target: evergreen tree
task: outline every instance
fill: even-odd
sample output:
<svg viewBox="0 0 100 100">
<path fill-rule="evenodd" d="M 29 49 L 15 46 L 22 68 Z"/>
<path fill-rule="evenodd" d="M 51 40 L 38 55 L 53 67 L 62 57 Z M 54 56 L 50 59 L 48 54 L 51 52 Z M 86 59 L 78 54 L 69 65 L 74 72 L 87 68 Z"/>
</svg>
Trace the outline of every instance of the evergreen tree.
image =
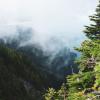
<svg viewBox="0 0 100 100">
<path fill-rule="evenodd" d="M 82 43 L 80 48 L 77 48 L 75 49 L 82 53 L 82 55 L 80 61 L 80 68 L 85 71 L 88 70 L 86 71 L 90 71 L 90 68 L 92 71 L 95 65 L 96 65 L 96 61 L 99 60 L 100 56 L 100 51 L 99 53 L 100 47 L 100 0 L 99 1 L 99 3 L 96 9 L 96 14 L 95 14 L 92 16 L 90 16 L 90 21 L 93 22 L 93 23 L 88 26 L 84 26 L 86 27 L 84 31 L 84 32 L 86 35 L 88 39 L 89 40 L 86 40 Z"/>
<path fill-rule="evenodd" d="M 87 28 L 84 31 L 84 32 L 86 35 L 88 39 L 89 40 L 86 40 L 82 43 L 80 48 L 77 48 L 75 49 L 82 53 L 81 57 L 78 62 L 79 64 L 80 72 L 78 74 L 72 75 L 69 77 L 67 77 L 69 92 L 69 94 L 68 99 L 71 100 L 82 100 L 80 99 L 84 100 L 88 99 L 90 100 L 94 99 L 92 100 L 98 100 L 97 97 L 99 92 L 98 88 L 99 90 L 100 84 L 100 80 L 98 76 L 100 75 L 100 67 L 99 69 L 100 65 L 98 64 L 100 61 L 100 0 L 99 0 L 99 4 L 96 9 L 96 14 L 95 14 L 92 16 L 90 16 L 90 21 L 94 22 L 88 26 L 84 26 Z"/>
<path fill-rule="evenodd" d="M 99 0 L 99 4 L 96 9 L 96 14 L 95 14 L 92 16 L 90 16 L 90 21 L 94 22 L 88 26 L 84 26 L 87 28 L 84 31 L 84 32 L 86 35 L 88 39 L 86 40 L 82 43 L 80 48 L 76 48 L 76 50 L 78 50 L 82 54 L 80 58 L 77 62 L 79 63 L 79 68 L 80 70 L 78 74 L 75 74 L 67 76 L 67 89 L 68 87 L 66 94 L 67 92 L 66 96 L 67 94 L 67 99 L 65 100 L 100 100 L 100 77 L 99 79 L 100 75 L 100 0 Z M 62 91 L 62 89 L 59 90 Z M 59 100 L 61 99 L 56 99 Z M 62 100 L 64 100 L 63 98 Z"/>
<path fill-rule="evenodd" d="M 90 20 L 94 23 L 92 24 L 89 25 L 91 26 L 85 26 L 86 28 L 84 31 L 87 37 L 92 40 L 94 39 L 98 40 L 96 39 L 100 39 L 100 0 L 99 0 L 99 4 L 96 9 L 96 14 L 95 14 L 92 16 L 90 16 Z"/>
</svg>

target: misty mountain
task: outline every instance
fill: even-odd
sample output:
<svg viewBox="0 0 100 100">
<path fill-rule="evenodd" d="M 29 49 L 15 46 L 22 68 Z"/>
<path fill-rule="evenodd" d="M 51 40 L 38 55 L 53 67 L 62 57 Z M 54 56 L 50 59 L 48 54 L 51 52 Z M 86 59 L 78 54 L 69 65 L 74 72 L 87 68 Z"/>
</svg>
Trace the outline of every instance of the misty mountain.
<svg viewBox="0 0 100 100">
<path fill-rule="evenodd" d="M 43 47 L 40 47 L 42 46 L 38 44 L 31 41 L 34 36 L 32 32 L 32 29 L 31 28 L 17 27 L 16 36 L 15 35 L 11 37 L 6 37 L 1 39 L 1 42 L 7 46 L 7 47 L 12 48 L 24 54 L 25 55 L 27 55 L 32 62 L 36 62 L 35 63 L 38 67 L 40 69 L 44 71 L 47 71 L 49 73 L 55 74 L 55 76 L 63 77 L 64 76 L 68 74 L 72 73 L 72 67 L 70 67 L 74 65 L 74 61 L 77 56 L 77 54 L 71 51 L 70 50 L 69 48 L 64 45 L 66 44 L 62 45 L 64 44 L 57 39 L 55 38 L 50 39 L 48 43 L 48 48 L 53 49 L 51 50 L 45 51 Z M 76 67 L 75 69 L 75 73 L 77 71 Z"/>
<path fill-rule="evenodd" d="M 42 93 L 49 87 L 56 87 L 60 84 L 61 84 L 59 79 L 52 74 L 48 73 L 45 71 L 40 70 L 38 66 L 35 62 L 36 61 L 31 61 L 28 56 L 23 54 L 24 53 L 19 52 L 14 49 L 12 49 L 1 43 L 0 44 L 0 99 L 3 100 L 35 100 L 42 100 Z"/>
<path fill-rule="evenodd" d="M 66 48 L 62 48 L 62 50 L 57 53 L 53 59 L 51 63 L 51 68 L 53 72 L 54 73 L 55 73 L 60 77 L 68 75 L 74 73 L 71 71 L 74 71 L 75 73 L 79 70 L 78 69 L 74 67 L 76 66 L 74 62 L 76 57 L 77 57 L 77 53 L 76 55 L 75 53 L 70 51 L 70 49 Z"/>
<path fill-rule="evenodd" d="M 38 100 L 42 100 L 42 94 L 48 87 L 52 87 L 57 88 L 61 85 L 64 80 L 66 75 L 72 74 L 72 71 L 77 72 L 77 68 L 74 68 L 74 61 L 77 56 L 74 52 L 71 52 L 69 48 L 65 47 L 63 47 L 55 52 L 45 52 L 41 46 L 37 44 L 30 42 L 32 36 L 32 32 L 31 29 L 24 29 L 18 28 L 16 35 L 16 36 L 9 37 L 5 37 L 0 39 L 0 63 L 1 72 L 0 74 L 3 75 L 0 79 L 1 85 L 0 83 L 1 88 L 0 93 L 2 100 L 12 100 L 10 99 L 17 100 L 31 100 L 33 99 Z M 56 40 L 56 43 L 58 46 L 57 42 Z M 7 91 L 5 90 L 9 90 L 9 92 Z M 25 94 L 25 98 L 24 96 Z"/>
</svg>

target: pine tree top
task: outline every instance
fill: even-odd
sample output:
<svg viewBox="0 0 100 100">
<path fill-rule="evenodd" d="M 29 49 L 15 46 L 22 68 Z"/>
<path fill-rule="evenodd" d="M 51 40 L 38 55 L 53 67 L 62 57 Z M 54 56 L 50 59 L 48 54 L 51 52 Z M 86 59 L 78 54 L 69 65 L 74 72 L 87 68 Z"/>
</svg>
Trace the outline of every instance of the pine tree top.
<svg viewBox="0 0 100 100">
<path fill-rule="evenodd" d="M 99 1 L 99 3 L 96 9 L 96 13 L 94 15 L 90 16 L 89 15 L 90 21 L 94 22 L 95 23 L 88 25 L 90 26 L 85 26 L 86 28 L 84 31 L 84 32 L 89 39 L 100 39 L 100 0 Z"/>
</svg>

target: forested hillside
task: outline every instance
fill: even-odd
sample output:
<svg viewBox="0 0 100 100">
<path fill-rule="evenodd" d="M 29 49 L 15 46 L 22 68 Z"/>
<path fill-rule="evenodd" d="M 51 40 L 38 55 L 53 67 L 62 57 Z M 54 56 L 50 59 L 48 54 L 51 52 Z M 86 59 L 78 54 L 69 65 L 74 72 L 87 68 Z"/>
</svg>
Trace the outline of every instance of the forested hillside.
<svg viewBox="0 0 100 100">
<path fill-rule="evenodd" d="M 24 55 L 16 51 L 5 46 L 0 44 L 0 99 L 3 100 L 34 100 L 32 99 L 40 100 L 40 97 L 42 100 L 41 92 L 43 92 L 45 88 L 51 84 L 53 83 L 51 82 L 47 82 L 49 81 L 48 78 L 52 77 L 52 79 L 55 77 L 47 73 L 41 73 L 41 71 L 37 70 L 37 65 L 34 64 L 36 63 L 33 63 Z"/>
<path fill-rule="evenodd" d="M 89 17 L 92 22 L 89 26 L 85 26 L 85 28 L 84 32 L 88 39 L 86 40 L 82 43 L 80 48 L 74 48 L 78 51 L 81 52 L 81 57 L 76 62 L 79 66 L 79 70 L 78 74 L 73 73 L 72 75 L 67 76 L 66 81 L 61 87 L 59 90 L 56 90 L 52 88 L 49 88 L 49 89 L 45 95 L 45 99 L 48 100 L 100 100 L 100 0 L 99 0 L 99 4 L 96 9 L 96 13 L 92 16 L 89 16 Z"/>
<path fill-rule="evenodd" d="M 64 80 L 64 75 L 72 74 L 71 73 L 71 68 L 68 68 L 68 73 L 65 71 L 67 67 L 67 66 L 71 65 L 70 66 L 74 65 L 74 61 L 76 56 L 76 54 L 72 52 L 70 52 L 67 48 L 64 52 L 60 51 L 59 52 L 51 61 L 50 59 L 51 55 L 45 55 L 42 49 L 37 46 L 38 45 L 30 44 L 19 46 L 26 41 L 30 39 L 28 38 L 27 40 L 27 36 L 29 37 L 29 31 L 26 31 L 26 33 L 20 30 L 18 37 L 15 38 L 11 38 L 7 37 L 2 39 L 1 37 L 0 42 L 0 100 L 44 100 L 44 96 L 43 95 L 48 87 L 59 88 L 59 87 Z M 28 34 L 26 36 L 25 38 L 25 34 Z M 65 64 L 66 60 L 68 60 L 67 63 L 66 62 Z M 62 60 L 62 61 L 59 60 L 63 59 Z M 59 70 L 62 69 L 64 70 Z M 77 70 L 76 68 L 75 70 Z"/>
</svg>

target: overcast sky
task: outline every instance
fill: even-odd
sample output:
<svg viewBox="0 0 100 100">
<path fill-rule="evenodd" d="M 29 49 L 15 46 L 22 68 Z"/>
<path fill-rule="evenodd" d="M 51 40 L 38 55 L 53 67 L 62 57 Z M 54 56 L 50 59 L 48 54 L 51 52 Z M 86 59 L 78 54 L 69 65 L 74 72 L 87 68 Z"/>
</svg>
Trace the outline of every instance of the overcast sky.
<svg viewBox="0 0 100 100">
<path fill-rule="evenodd" d="M 1 30 L 0 34 L 3 34 L 3 31 L 7 31 L 9 34 L 8 30 L 11 31 L 8 27 L 7 29 L 8 25 L 10 27 L 17 25 L 24 25 L 32 27 L 36 33 L 36 40 L 40 41 L 44 41 L 43 43 L 47 41 L 50 37 L 54 36 L 59 38 L 67 42 L 68 45 L 71 40 L 78 39 L 80 42 L 84 37 L 82 33 L 83 29 L 84 29 L 84 25 L 86 25 L 89 23 L 89 19 L 88 16 L 94 13 L 97 3 L 98 0 L 0 0 L 0 27 L 1 25 L 0 32 Z M 81 40 L 79 40 L 80 37 Z M 5 28 L 6 26 L 6 30 Z"/>
</svg>

